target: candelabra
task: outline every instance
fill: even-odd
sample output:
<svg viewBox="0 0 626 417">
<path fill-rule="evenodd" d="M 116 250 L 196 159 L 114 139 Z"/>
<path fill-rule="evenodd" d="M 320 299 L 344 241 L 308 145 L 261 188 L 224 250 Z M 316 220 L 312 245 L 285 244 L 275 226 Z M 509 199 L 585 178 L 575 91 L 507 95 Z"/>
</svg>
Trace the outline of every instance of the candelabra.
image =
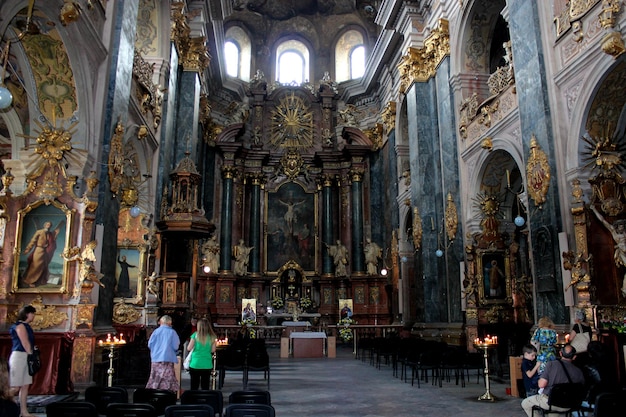
<svg viewBox="0 0 626 417">
<path fill-rule="evenodd" d="M 105 340 L 100 340 L 97 344 L 101 347 L 109 350 L 108 359 L 109 357 L 109 367 L 107 371 L 108 378 L 107 382 L 107 386 L 110 387 L 113 385 L 113 376 L 115 371 L 113 362 L 115 349 L 120 348 L 126 344 L 126 340 L 123 338 L 123 334 L 121 332 L 119 338 L 115 336 L 112 337 L 110 332 Z"/>
<path fill-rule="evenodd" d="M 484 374 L 486 392 L 477 399 L 480 401 L 488 401 L 492 402 L 496 401 L 496 397 L 492 395 L 490 391 L 489 368 L 489 364 L 488 355 L 489 349 L 497 347 L 497 336 L 490 337 L 489 334 L 483 341 L 478 338 L 474 339 L 474 346 L 475 348 L 483 351 L 484 363 L 485 363 Z"/>
</svg>

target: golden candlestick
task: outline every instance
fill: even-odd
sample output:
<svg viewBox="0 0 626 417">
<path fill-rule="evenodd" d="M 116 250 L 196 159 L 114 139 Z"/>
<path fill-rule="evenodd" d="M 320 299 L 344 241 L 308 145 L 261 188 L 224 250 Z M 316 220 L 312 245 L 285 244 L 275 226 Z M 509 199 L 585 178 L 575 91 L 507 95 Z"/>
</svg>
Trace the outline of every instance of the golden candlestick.
<svg viewBox="0 0 626 417">
<path fill-rule="evenodd" d="M 490 391 L 489 366 L 488 353 L 490 349 L 497 347 L 497 336 L 491 337 L 487 336 L 486 340 L 474 339 L 474 347 L 479 350 L 483 351 L 484 362 L 485 364 L 484 371 L 484 375 L 486 392 L 477 399 L 480 401 L 488 401 L 493 402 L 497 400 L 495 396 L 494 397 Z"/>
<path fill-rule="evenodd" d="M 108 378 L 107 381 L 107 386 L 109 387 L 113 386 L 113 376 L 115 371 L 113 362 L 115 349 L 124 346 L 126 342 L 123 337 L 123 334 L 120 334 L 120 337 L 114 336 L 112 338 L 110 332 L 106 339 L 98 341 L 98 346 L 109 350 L 108 359 L 109 357 L 109 367 L 107 371 Z"/>
</svg>

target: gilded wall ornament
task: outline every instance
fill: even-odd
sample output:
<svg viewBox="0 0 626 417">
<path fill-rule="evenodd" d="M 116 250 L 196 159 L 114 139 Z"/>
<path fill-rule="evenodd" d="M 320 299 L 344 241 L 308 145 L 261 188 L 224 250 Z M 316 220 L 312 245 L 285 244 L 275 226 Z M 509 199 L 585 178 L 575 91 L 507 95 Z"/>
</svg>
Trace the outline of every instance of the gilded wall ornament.
<svg viewBox="0 0 626 417">
<path fill-rule="evenodd" d="M 416 251 L 421 249 L 422 237 L 423 234 L 422 221 L 419 211 L 419 208 L 415 206 L 413 209 L 413 213 L 412 234 L 413 244 Z"/>
<path fill-rule="evenodd" d="M 453 241 L 456 236 L 458 224 L 458 219 L 457 208 L 450 192 L 447 197 L 447 205 L 445 211 L 445 224 L 447 236 L 449 241 Z"/>
<path fill-rule="evenodd" d="M 385 128 L 385 134 L 389 135 L 392 130 L 395 129 L 396 113 L 396 101 L 390 101 L 386 105 L 381 114 L 382 121 Z"/>
<path fill-rule="evenodd" d="M 546 201 L 546 198 L 550 183 L 551 176 L 550 167 L 547 156 L 539 145 L 535 135 L 531 135 L 530 148 L 530 153 L 527 164 L 526 171 L 528 188 L 528 192 L 537 207 L 541 208 Z"/>
<path fill-rule="evenodd" d="M 41 295 L 37 295 L 35 299 L 30 303 L 36 310 L 35 317 L 30 326 L 35 330 L 41 330 L 56 326 L 62 323 L 68 319 L 68 315 L 65 312 L 57 311 L 56 306 L 44 305 Z M 7 322 L 16 322 L 19 310 L 23 307 L 23 303 L 14 312 L 7 314 Z"/>
<path fill-rule="evenodd" d="M 130 305 L 123 302 L 119 302 L 114 305 L 113 310 L 113 314 L 112 321 L 117 324 L 128 324 L 133 322 L 137 320 L 141 315 L 138 310 Z"/>
<path fill-rule="evenodd" d="M 283 155 L 280 161 L 282 170 L 285 175 L 291 180 L 295 179 L 299 175 L 304 164 L 304 160 L 298 151 L 294 149 L 290 149 Z"/>
<path fill-rule="evenodd" d="M 279 103 L 272 112 L 271 144 L 277 147 L 296 148 L 310 148 L 313 144 L 313 115 L 308 106 L 303 99 L 292 92 L 291 95 L 286 95 L 280 99 Z"/>
</svg>

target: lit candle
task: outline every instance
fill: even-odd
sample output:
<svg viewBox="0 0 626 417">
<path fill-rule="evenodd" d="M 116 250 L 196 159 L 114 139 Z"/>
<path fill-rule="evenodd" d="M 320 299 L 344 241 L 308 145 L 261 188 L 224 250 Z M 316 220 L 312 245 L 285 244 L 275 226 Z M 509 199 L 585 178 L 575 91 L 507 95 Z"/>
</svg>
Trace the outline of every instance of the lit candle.
<svg viewBox="0 0 626 417">
<path fill-rule="evenodd" d="M 569 334 L 566 334 L 565 337 L 565 343 L 569 343 Z"/>
</svg>

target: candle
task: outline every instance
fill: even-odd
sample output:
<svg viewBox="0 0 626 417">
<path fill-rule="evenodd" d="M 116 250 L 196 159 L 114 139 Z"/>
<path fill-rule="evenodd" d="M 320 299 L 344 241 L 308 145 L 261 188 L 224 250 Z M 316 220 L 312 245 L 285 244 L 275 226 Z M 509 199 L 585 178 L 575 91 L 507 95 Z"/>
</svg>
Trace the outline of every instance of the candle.
<svg viewBox="0 0 626 417">
<path fill-rule="evenodd" d="M 565 337 L 565 343 L 569 343 L 569 334 L 566 334 Z"/>
<path fill-rule="evenodd" d="M 507 168 L 506 172 L 507 184 L 507 188 L 510 188 L 510 172 Z"/>
</svg>

